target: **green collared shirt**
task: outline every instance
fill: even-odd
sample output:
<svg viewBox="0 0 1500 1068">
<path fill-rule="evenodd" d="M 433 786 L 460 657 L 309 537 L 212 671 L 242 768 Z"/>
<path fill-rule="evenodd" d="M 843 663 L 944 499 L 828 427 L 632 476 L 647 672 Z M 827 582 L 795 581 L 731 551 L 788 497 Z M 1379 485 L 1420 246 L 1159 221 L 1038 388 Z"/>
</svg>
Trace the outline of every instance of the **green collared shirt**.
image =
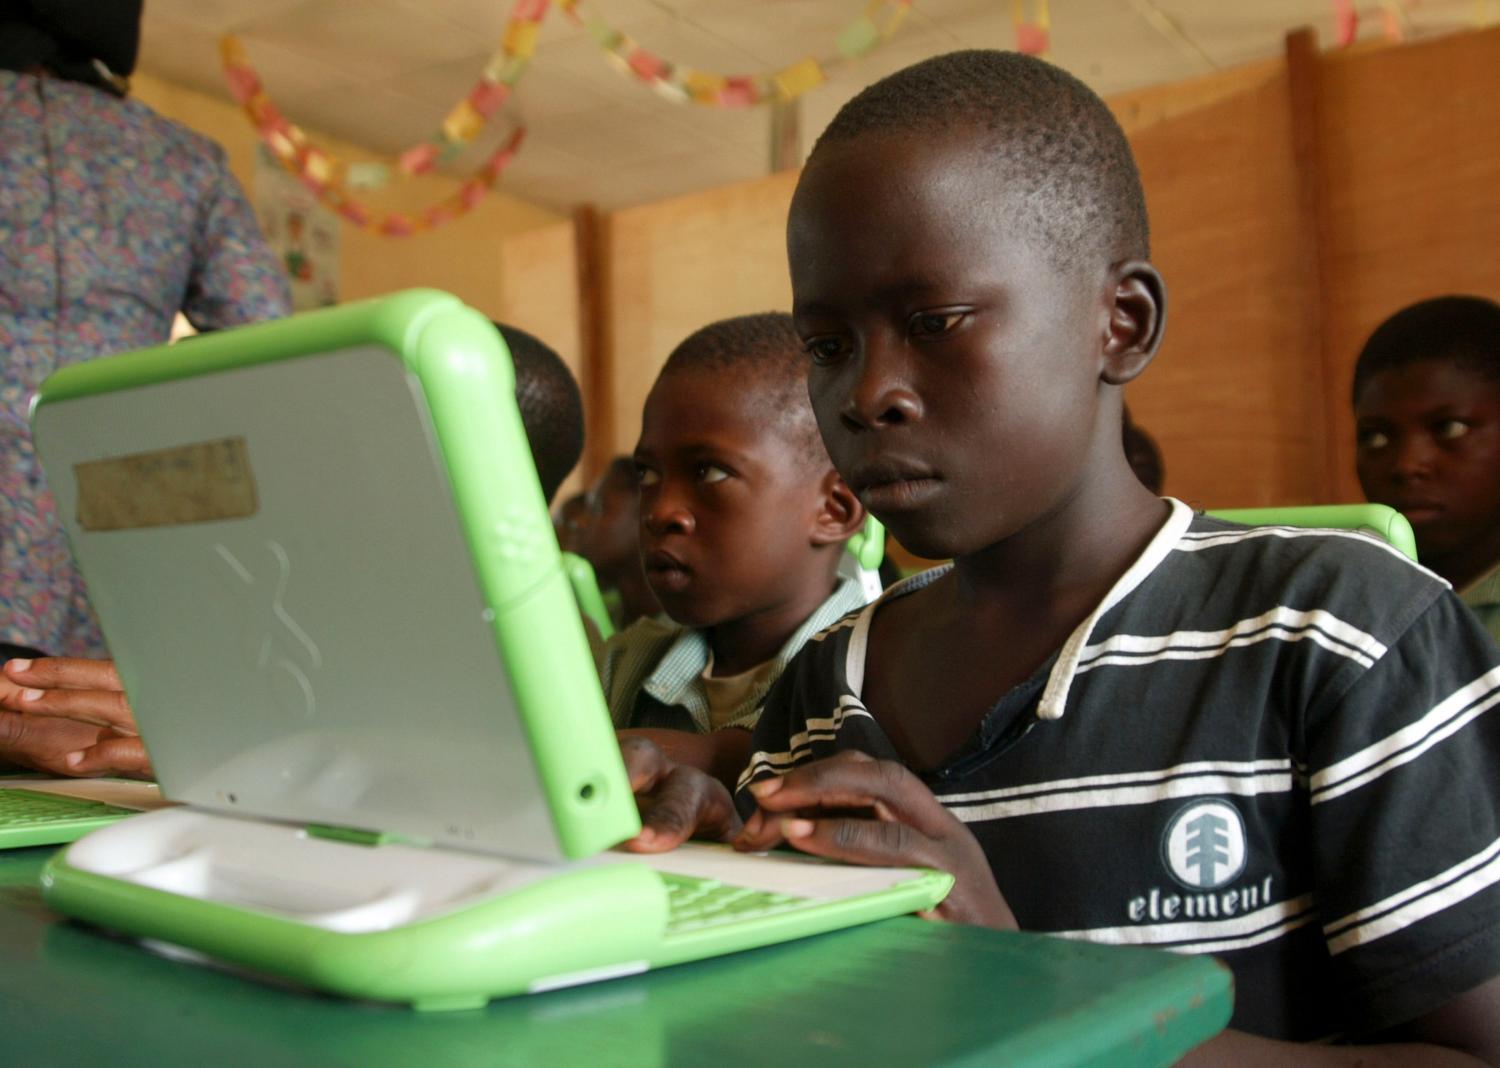
<svg viewBox="0 0 1500 1068">
<path fill-rule="evenodd" d="M 1459 595 L 1461 599 L 1474 613 L 1494 638 L 1500 643 L 1500 564 L 1497 565 L 1463 590 Z"/>
<path fill-rule="evenodd" d="M 705 733 L 711 731 L 709 703 L 701 677 L 712 652 L 705 632 L 658 619 L 642 619 L 611 638 L 605 646 L 601 680 L 615 727 L 663 728 Z M 775 669 L 756 682 L 723 725 L 752 729 L 766 694 L 791 659 L 811 637 L 867 603 L 858 580 L 840 579 L 829 597 L 799 626 L 774 657 Z"/>
</svg>

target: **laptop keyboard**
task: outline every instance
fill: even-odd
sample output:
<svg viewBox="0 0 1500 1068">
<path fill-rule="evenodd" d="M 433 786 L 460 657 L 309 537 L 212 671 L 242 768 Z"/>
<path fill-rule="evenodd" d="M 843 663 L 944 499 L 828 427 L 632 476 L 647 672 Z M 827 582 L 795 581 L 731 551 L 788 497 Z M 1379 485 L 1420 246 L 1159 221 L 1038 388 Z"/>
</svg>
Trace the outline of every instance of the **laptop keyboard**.
<svg viewBox="0 0 1500 1068">
<path fill-rule="evenodd" d="M 19 789 L 3 788 L 0 792 L 0 830 L 19 827 L 31 827 L 118 815 L 130 815 L 135 811 L 87 799 Z"/>
<path fill-rule="evenodd" d="M 810 903 L 808 898 L 774 893 L 723 884 L 713 880 L 668 873 L 659 873 L 669 892 L 670 914 L 667 927 L 668 933 L 678 933 L 746 919 L 759 918 L 800 908 Z"/>
</svg>

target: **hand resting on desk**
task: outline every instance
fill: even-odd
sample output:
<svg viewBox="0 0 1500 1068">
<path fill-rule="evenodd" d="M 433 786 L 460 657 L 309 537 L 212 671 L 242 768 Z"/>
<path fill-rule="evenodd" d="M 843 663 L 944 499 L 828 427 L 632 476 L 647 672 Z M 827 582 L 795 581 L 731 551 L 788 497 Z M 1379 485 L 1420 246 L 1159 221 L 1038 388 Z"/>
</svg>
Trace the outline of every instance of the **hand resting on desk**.
<svg viewBox="0 0 1500 1068">
<path fill-rule="evenodd" d="M 0 757 L 51 774 L 78 776 L 118 775 L 147 778 L 154 775 L 118 676 L 112 661 L 58 658 L 30 660 L 15 659 L 4 664 L 0 678 Z"/>
<path fill-rule="evenodd" d="M 926 867 L 954 874 L 956 882 L 948 897 L 925 917 L 1014 930 L 1017 925 L 996 884 L 985 855 L 973 835 L 937 801 L 925 785 L 901 765 L 852 752 L 800 766 L 785 775 L 751 784 L 758 808 L 742 826 L 724 784 L 696 768 L 674 762 L 649 739 L 621 735 L 622 753 L 640 811 L 644 830 L 625 847 L 636 852 L 664 852 L 691 838 L 730 841 L 741 851 L 763 851 L 785 844 L 807 853 L 847 863 L 904 867 Z"/>
</svg>

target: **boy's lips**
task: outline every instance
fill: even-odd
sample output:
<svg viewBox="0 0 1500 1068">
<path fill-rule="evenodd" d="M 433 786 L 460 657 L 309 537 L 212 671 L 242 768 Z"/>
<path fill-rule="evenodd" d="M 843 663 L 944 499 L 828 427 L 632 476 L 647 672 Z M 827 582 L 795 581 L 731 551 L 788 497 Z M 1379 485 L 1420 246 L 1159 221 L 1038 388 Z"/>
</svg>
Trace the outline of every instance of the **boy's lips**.
<svg viewBox="0 0 1500 1068">
<path fill-rule="evenodd" d="M 941 478 L 927 466 L 910 461 L 895 459 L 886 459 L 859 465 L 851 473 L 847 482 L 867 508 L 877 513 L 884 511 L 899 511 L 915 507 L 923 503 L 940 489 Z"/>
<path fill-rule="evenodd" d="M 643 562 L 649 583 L 656 591 L 679 592 L 685 588 L 692 579 L 692 572 L 681 560 L 665 550 L 651 550 L 644 555 Z"/>
<path fill-rule="evenodd" d="M 1445 506 L 1440 502 L 1429 500 L 1414 500 L 1399 503 L 1393 506 L 1412 523 L 1417 524 L 1430 521 L 1443 515 L 1446 510 Z"/>
</svg>

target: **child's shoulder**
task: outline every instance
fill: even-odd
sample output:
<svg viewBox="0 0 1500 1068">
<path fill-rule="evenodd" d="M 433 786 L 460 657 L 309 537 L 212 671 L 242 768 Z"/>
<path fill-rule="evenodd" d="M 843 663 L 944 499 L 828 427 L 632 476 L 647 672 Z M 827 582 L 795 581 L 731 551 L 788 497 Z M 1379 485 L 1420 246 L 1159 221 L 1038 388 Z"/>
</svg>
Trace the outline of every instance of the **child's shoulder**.
<svg viewBox="0 0 1500 1068">
<path fill-rule="evenodd" d="M 686 628 L 663 617 L 642 617 L 611 636 L 604 642 L 604 660 L 606 665 L 617 666 L 624 662 L 643 660 L 655 661 L 661 657 L 684 632 Z"/>
<path fill-rule="evenodd" d="M 610 637 L 604 644 L 599 666 L 602 687 L 612 714 L 618 722 L 627 714 L 641 686 L 684 633 L 686 629 L 664 618 L 643 617 Z"/>
</svg>

